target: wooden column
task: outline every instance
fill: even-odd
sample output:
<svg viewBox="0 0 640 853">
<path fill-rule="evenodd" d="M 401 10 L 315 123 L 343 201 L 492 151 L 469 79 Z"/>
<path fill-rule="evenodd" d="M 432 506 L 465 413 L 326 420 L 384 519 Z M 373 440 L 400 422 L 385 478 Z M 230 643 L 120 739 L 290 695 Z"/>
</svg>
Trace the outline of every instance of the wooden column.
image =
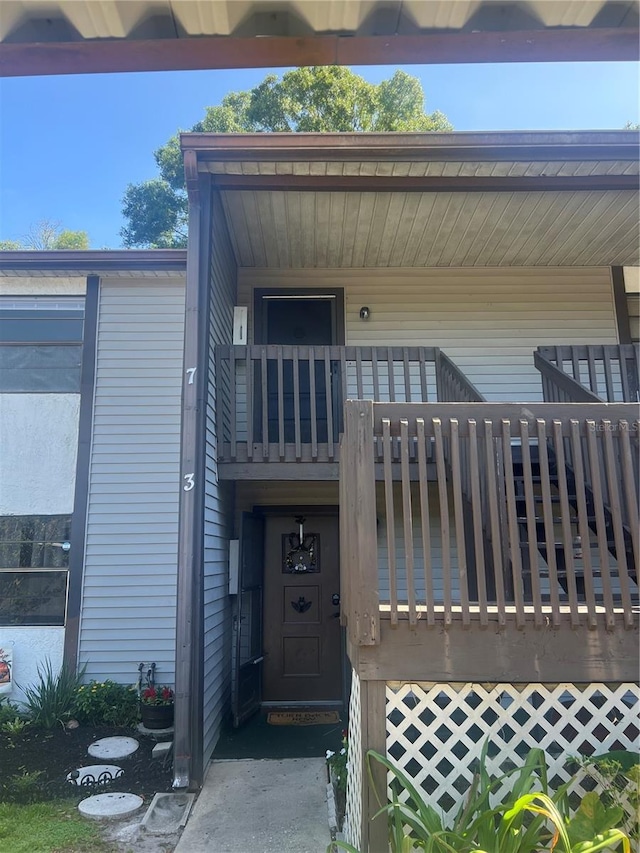
<svg viewBox="0 0 640 853">
<path fill-rule="evenodd" d="M 350 588 L 348 620 L 350 636 L 355 645 L 376 645 L 379 641 L 380 626 L 379 609 L 377 535 L 373 423 L 373 403 L 369 401 L 348 401 L 345 406 L 345 430 L 344 445 L 348 460 L 347 473 L 349 478 L 346 486 L 349 497 L 347 519 L 350 563 L 345 567 L 350 576 Z"/>
<path fill-rule="evenodd" d="M 372 749 L 381 754 L 386 756 L 386 681 L 369 681 L 361 680 L 361 729 L 363 757 L 361 850 L 365 853 L 387 853 L 389 846 L 386 813 L 374 818 L 381 807 L 387 800 L 387 770 L 378 762 L 371 762 L 373 785 L 367 768 L 368 764 L 366 756 L 368 750 Z"/>
</svg>

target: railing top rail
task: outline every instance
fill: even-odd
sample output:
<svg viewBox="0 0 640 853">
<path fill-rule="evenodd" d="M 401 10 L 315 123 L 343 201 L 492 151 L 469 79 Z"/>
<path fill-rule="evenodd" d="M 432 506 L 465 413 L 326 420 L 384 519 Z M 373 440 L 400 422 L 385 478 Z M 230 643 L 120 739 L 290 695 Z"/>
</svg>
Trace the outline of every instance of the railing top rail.
<svg viewBox="0 0 640 853">
<path fill-rule="evenodd" d="M 594 421 L 597 430 L 604 430 L 603 422 L 617 424 L 622 421 L 630 424 L 632 432 L 639 432 L 635 426 L 640 414 L 637 405 L 632 403 L 598 403 L 542 403 L 520 404 L 488 403 L 373 403 L 374 433 L 382 434 L 382 419 L 390 419 L 392 434 L 396 434 L 401 420 L 407 420 L 411 431 L 418 419 L 424 420 L 427 434 L 434 419 L 440 420 L 443 427 L 453 419 L 458 421 L 462 436 L 470 419 L 479 425 L 489 420 L 495 429 L 505 421 L 519 428 L 522 421 L 529 423 L 532 434 L 537 430 L 537 419 L 549 424 L 559 422 L 567 429 L 573 420 L 585 425 L 587 421 Z"/>
<path fill-rule="evenodd" d="M 279 354 L 286 358 L 295 355 L 308 357 L 312 349 L 315 358 L 324 358 L 326 353 L 332 359 L 338 359 L 355 360 L 357 356 L 365 360 L 387 361 L 390 356 L 393 361 L 402 361 L 406 358 L 410 361 L 420 361 L 435 362 L 439 351 L 437 347 L 427 346 L 423 347 L 381 346 L 324 346 L 320 345 L 308 346 L 281 345 L 271 344 L 263 345 L 255 344 L 246 345 L 219 345 L 215 348 L 222 358 L 231 358 L 242 359 L 247 358 L 260 359 L 264 353 L 267 358 L 277 358 Z"/>
<path fill-rule="evenodd" d="M 536 351 L 544 358 L 553 362 L 559 357 L 565 360 L 569 360 L 574 356 L 580 359 L 585 359 L 590 356 L 597 359 L 602 359 L 606 354 L 612 357 L 632 358 L 637 356 L 638 344 L 585 344 L 581 345 L 551 345 L 539 346 Z"/>
</svg>

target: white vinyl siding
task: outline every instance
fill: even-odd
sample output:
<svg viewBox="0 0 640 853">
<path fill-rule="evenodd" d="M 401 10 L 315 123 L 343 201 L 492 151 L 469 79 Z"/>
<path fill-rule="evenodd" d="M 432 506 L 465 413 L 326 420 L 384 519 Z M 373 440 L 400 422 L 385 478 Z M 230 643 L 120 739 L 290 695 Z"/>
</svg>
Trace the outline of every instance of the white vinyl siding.
<svg viewBox="0 0 640 853">
<path fill-rule="evenodd" d="M 217 434 L 216 420 L 218 400 L 224 406 L 229 398 L 229 377 L 228 370 L 216 376 L 215 346 L 232 342 L 233 311 L 236 295 L 236 267 L 218 196 L 214 195 L 212 213 L 212 241 L 210 271 L 211 300 L 209 334 L 208 394 L 207 403 L 205 494 L 204 499 L 204 619 L 203 754 L 206 763 L 218 739 L 221 719 L 229 701 L 231 662 L 231 618 L 228 591 L 228 544 L 232 534 L 232 484 L 218 484 L 217 449 L 220 438 Z"/>
<path fill-rule="evenodd" d="M 98 317 L 96 378 L 89 480 L 88 508 L 79 658 L 87 665 L 87 677 L 135 683 L 138 664 L 156 662 L 158 682 L 173 683 L 175 666 L 175 629 L 182 364 L 184 316 L 184 282 L 176 281 L 106 280 L 101 285 Z"/>
<path fill-rule="evenodd" d="M 541 401 L 541 381 L 533 363 L 533 351 L 540 345 L 617 343 L 617 337 L 610 268 L 559 267 L 555 268 L 411 269 L 269 270 L 243 269 L 239 275 L 239 304 L 249 306 L 249 340 L 252 340 L 253 287 L 343 287 L 345 292 L 346 345 L 371 345 L 438 346 L 454 360 L 489 401 Z M 362 305 L 370 308 L 370 319 L 361 321 L 359 314 Z"/>
</svg>

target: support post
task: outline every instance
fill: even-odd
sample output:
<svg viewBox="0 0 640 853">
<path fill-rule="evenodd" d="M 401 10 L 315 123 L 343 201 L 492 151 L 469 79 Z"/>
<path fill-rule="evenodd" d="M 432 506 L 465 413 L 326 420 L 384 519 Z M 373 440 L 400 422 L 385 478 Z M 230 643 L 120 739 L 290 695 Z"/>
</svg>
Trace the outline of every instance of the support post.
<svg viewBox="0 0 640 853">
<path fill-rule="evenodd" d="M 352 545 L 350 551 L 353 561 L 347 568 L 351 575 L 348 618 L 351 638 L 356 645 L 375 645 L 379 644 L 380 628 L 377 555 L 377 534 L 373 418 L 373 403 L 369 401 L 347 401 L 345 405 L 345 446 L 349 461 L 348 470 L 349 478 L 346 483 L 349 511 L 347 516 L 350 529 L 346 532 Z"/>
<path fill-rule="evenodd" d="M 387 800 L 387 773 L 383 765 L 374 761 L 369 764 L 366 755 L 368 750 L 372 749 L 381 754 L 386 756 L 386 681 L 369 681 L 361 680 L 361 723 L 363 762 L 362 795 L 362 811 L 361 848 L 364 853 L 387 853 L 389 847 L 387 823 L 387 816 L 383 814 L 373 818 Z M 368 770 L 369 765 L 371 770 L 371 777 Z"/>
</svg>

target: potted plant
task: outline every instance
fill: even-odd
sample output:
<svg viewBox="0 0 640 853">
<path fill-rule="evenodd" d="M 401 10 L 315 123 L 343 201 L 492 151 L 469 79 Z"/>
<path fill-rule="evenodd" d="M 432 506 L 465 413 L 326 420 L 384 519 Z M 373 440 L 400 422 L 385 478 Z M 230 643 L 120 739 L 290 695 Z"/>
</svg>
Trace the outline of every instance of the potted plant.
<svg viewBox="0 0 640 853">
<path fill-rule="evenodd" d="M 142 690 L 140 696 L 140 708 L 142 723 L 147 729 L 165 729 L 172 726 L 174 714 L 174 692 L 171 687 L 164 685 L 149 685 Z"/>
</svg>

